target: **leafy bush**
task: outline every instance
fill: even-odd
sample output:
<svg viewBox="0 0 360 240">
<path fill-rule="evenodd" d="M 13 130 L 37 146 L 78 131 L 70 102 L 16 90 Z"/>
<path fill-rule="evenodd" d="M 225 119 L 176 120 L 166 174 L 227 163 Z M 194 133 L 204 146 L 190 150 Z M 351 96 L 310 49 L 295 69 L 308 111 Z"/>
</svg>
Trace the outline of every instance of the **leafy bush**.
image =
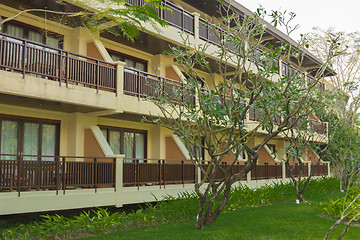
<svg viewBox="0 0 360 240">
<path fill-rule="evenodd" d="M 233 211 L 241 208 L 248 207 L 253 207 L 267 205 L 274 203 L 296 198 L 296 194 L 294 188 L 294 184 L 290 182 L 283 183 L 282 181 L 278 183 L 275 182 L 270 185 L 265 185 L 256 189 L 252 189 L 244 185 L 241 185 L 232 189 L 232 193 L 230 198 L 224 211 Z M 304 193 L 304 197 L 312 197 L 322 193 L 337 191 L 338 181 L 337 179 L 325 177 L 315 178 L 310 181 Z M 300 183 L 304 185 L 304 182 Z"/>
<path fill-rule="evenodd" d="M 199 199 L 195 193 L 189 193 L 185 192 L 178 195 L 177 197 L 167 196 L 156 204 L 147 203 L 146 206 L 130 213 L 120 212 L 115 212 L 111 213 L 109 210 L 100 208 L 89 211 L 84 211 L 77 216 L 69 218 L 59 215 L 55 215 L 51 216 L 47 215 L 42 216 L 42 221 L 35 221 L 31 224 L 20 224 L 19 226 L 7 229 L 3 236 L 6 239 L 20 239 L 69 238 L 111 232 L 146 225 L 169 222 L 181 221 L 196 218 L 198 211 Z M 267 185 L 254 189 L 241 185 L 232 189 L 231 197 L 224 211 L 233 211 L 242 208 L 255 207 L 296 198 L 294 186 L 291 182 L 281 182 Z M 337 180 L 332 178 L 317 178 L 310 181 L 304 196 L 310 197 L 322 193 L 335 191 L 337 188 Z"/>
<path fill-rule="evenodd" d="M 343 196 L 336 199 L 329 199 L 328 201 L 324 202 L 320 202 L 320 210 L 322 213 L 335 218 L 340 218 L 342 214 L 342 213 L 350 204 L 360 193 L 360 187 L 352 187 L 349 191 L 347 196 Z M 358 198 L 349 208 L 345 213 L 345 216 L 348 212 L 349 214 L 348 219 L 350 219 L 356 215 L 360 213 L 360 208 L 356 209 L 354 212 L 350 213 L 356 206 L 360 205 L 360 198 Z"/>
</svg>

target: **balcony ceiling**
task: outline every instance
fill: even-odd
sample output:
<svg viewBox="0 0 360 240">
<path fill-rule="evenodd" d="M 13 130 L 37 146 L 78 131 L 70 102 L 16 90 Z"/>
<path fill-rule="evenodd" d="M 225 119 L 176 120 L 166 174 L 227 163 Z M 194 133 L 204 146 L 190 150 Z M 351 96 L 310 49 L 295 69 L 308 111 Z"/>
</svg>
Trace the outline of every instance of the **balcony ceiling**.
<svg viewBox="0 0 360 240">
<path fill-rule="evenodd" d="M 220 0 L 206 0 L 202 1 L 186 0 L 181 0 L 186 3 L 198 9 L 200 9 L 209 16 L 220 17 L 219 6 L 221 5 Z M 280 42 L 289 41 L 293 46 L 297 46 L 297 42 L 293 40 L 288 38 L 284 33 L 267 22 L 263 20 L 262 23 L 267 24 L 267 34 L 263 36 L 266 38 L 271 36 L 275 38 L 264 42 L 264 43 L 269 42 L 275 46 L 279 46 Z M 321 61 L 308 51 L 306 50 L 304 59 L 302 65 L 304 67 L 311 67 L 316 72 L 316 66 L 321 67 Z M 240 17 L 246 15 L 252 15 L 252 11 L 251 11 L 239 3 L 232 0 L 225 0 L 224 3 L 226 5 L 231 4 L 236 10 Z M 336 72 L 329 67 L 325 72 L 325 76 L 329 76 L 336 75 Z"/>
<path fill-rule="evenodd" d="M 120 36 L 115 36 L 114 34 L 107 32 L 103 32 L 102 34 L 101 32 L 101 37 L 111 40 L 142 51 L 155 55 L 161 54 L 165 52 L 170 50 L 170 46 L 175 44 L 173 44 L 163 39 L 159 38 L 147 33 L 141 32 L 138 38 L 134 40 L 134 42 L 129 41 L 124 38 Z M 212 68 L 213 72 L 219 73 L 219 71 L 217 65 L 216 60 L 209 58 L 208 60 Z M 229 67 L 228 72 L 233 71 L 235 70 Z M 196 66 L 195 67 L 199 69 L 201 68 L 197 66 Z"/>
<path fill-rule="evenodd" d="M 53 0 L 0 0 L 0 4 L 1 4 L 17 9 L 24 9 L 22 10 L 31 9 L 45 9 L 54 11 L 59 12 L 76 12 L 83 11 L 83 9 L 79 7 L 72 4 Z M 49 13 L 45 14 L 44 12 L 34 12 L 30 14 L 32 14 L 50 20 L 59 22 L 60 20 L 62 24 L 67 25 L 71 27 L 76 27 L 83 26 L 83 20 L 79 17 L 75 17 L 67 18 L 62 15 Z"/>
<path fill-rule="evenodd" d="M 19 96 L 10 95 L 6 94 L 0 94 L 0 100 L 1 104 L 11 105 L 15 106 L 33 108 L 44 110 L 47 110 L 68 113 L 75 113 L 73 112 L 87 113 L 96 111 L 103 110 L 98 108 L 71 104 L 64 103 L 37 99 Z"/>
</svg>

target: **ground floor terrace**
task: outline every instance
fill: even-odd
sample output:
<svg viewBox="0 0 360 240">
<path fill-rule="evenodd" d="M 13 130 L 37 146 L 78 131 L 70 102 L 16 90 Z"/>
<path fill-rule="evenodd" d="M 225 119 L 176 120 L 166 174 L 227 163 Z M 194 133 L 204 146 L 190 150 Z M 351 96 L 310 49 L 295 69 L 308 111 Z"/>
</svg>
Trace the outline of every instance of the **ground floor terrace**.
<svg viewBox="0 0 360 240">
<path fill-rule="evenodd" d="M 0 215 L 20 213 L 36 212 L 105 206 L 115 206 L 120 207 L 126 204 L 141 203 L 147 201 L 155 201 L 168 194 L 175 196 L 184 191 L 193 192 L 196 176 L 202 173 L 187 160 L 149 159 L 127 159 L 121 156 L 106 158 L 47 156 L 1 155 L 0 166 Z M 284 165 L 276 163 L 272 165 L 265 163 L 257 166 L 247 175 L 239 183 L 254 187 L 275 181 L 288 180 L 288 173 Z M 315 176 L 325 175 L 329 174 L 327 165 L 319 165 L 313 170 Z M 234 172 L 239 172 L 245 164 L 239 162 L 234 167 Z M 45 158 L 47 160 L 35 161 L 30 158 Z M 308 175 L 308 165 L 302 175 Z M 208 167 L 204 162 L 204 168 Z"/>
<path fill-rule="evenodd" d="M 189 154 L 179 138 L 166 129 L 154 124 L 140 122 L 141 117 L 124 113 L 118 113 L 107 116 L 107 112 L 94 112 L 82 107 L 68 108 L 64 105 L 57 106 L 53 103 L 25 101 L 16 100 L 12 105 L 0 104 L 0 215 L 95 207 L 100 206 L 115 206 L 120 207 L 126 204 L 141 203 L 145 201 L 154 201 L 168 194 L 175 196 L 184 191 L 192 192 L 198 176 L 202 176 L 201 171 L 193 165 L 189 159 Z M 258 165 L 238 183 L 254 187 L 273 181 L 288 180 L 289 173 L 281 162 L 280 150 L 285 144 L 282 138 L 272 140 L 260 153 Z M 321 162 L 313 171 L 315 176 L 331 174 L 328 163 Z M 306 165 L 301 175 L 306 176 L 310 173 L 309 159 L 317 159 L 316 154 L 309 152 L 302 162 Z M 245 166 L 246 154 L 235 163 L 234 171 L 239 172 Z M 232 154 L 223 159 L 222 166 L 229 167 Z M 209 158 L 205 152 L 201 151 L 205 169 Z M 261 135 L 254 137 L 252 145 L 261 140 Z M 298 165 L 295 174 L 300 174 Z"/>
</svg>

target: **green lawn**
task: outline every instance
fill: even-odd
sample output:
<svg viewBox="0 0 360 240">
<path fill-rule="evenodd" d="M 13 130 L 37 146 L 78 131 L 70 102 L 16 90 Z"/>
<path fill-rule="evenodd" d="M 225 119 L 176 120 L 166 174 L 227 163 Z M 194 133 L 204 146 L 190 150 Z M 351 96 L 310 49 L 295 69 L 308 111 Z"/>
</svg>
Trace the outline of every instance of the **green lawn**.
<svg viewBox="0 0 360 240">
<path fill-rule="evenodd" d="M 142 227 L 94 237 L 87 239 L 134 239 L 138 240 L 143 239 L 169 239 L 173 240 L 198 239 L 249 239 L 253 240 L 264 239 L 268 240 L 289 239 L 322 239 L 328 229 L 334 221 L 320 217 L 318 214 L 316 205 L 319 201 L 327 199 L 329 195 L 314 197 L 307 203 L 297 205 L 294 201 L 267 206 L 247 209 L 221 214 L 214 224 L 201 231 L 193 228 L 195 220 L 176 223 Z M 351 227 L 344 239 L 360 239 L 360 227 Z M 336 239 L 341 230 L 337 229 L 330 239 Z"/>
</svg>

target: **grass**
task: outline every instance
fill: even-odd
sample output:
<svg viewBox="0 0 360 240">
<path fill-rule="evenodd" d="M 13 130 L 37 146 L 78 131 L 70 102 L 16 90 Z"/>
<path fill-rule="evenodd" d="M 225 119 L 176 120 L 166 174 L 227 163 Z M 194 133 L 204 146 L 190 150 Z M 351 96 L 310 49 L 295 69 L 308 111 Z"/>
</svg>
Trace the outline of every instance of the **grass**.
<svg viewBox="0 0 360 240">
<path fill-rule="evenodd" d="M 309 199 L 309 203 L 303 203 L 298 205 L 293 201 L 266 206 L 246 209 L 221 214 L 214 224 L 201 231 L 194 228 L 195 220 L 186 221 L 177 223 L 165 224 L 143 227 L 92 237 L 87 239 L 134 239 L 138 240 L 143 239 L 170 239 L 174 240 L 197 239 L 263 239 L 269 240 L 288 239 L 322 239 L 334 221 L 320 216 L 319 217 L 317 203 L 340 195 L 332 193 L 320 195 Z M 360 239 L 360 227 L 352 227 L 343 239 Z M 342 230 L 343 224 L 330 235 L 330 239 L 336 239 Z"/>
</svg>

